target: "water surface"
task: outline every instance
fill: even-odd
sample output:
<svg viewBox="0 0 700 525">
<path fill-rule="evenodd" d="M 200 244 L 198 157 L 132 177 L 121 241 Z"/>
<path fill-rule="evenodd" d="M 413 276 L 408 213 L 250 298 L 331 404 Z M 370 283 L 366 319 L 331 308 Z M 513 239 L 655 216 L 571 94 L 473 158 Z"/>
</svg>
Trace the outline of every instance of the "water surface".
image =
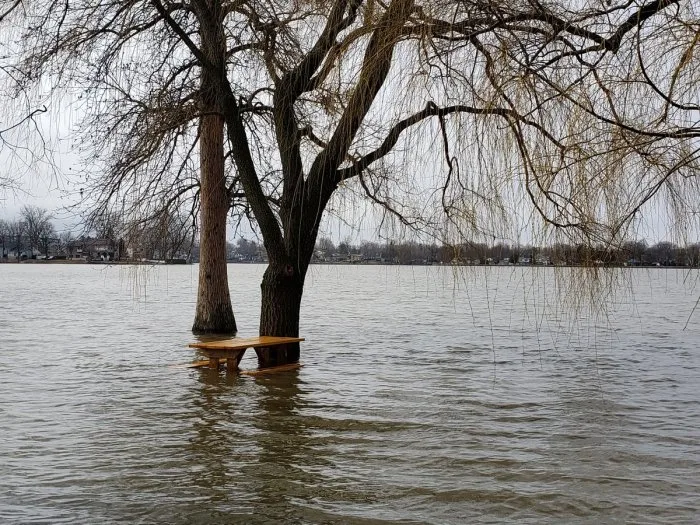
<svg viewBox="0 0 700 525">
<path fill-rule="evenodd" d="M 606 308 L 573 310 L 557 301 L 556 278 L 553 269 L 477 268 L 464 272 L 435 267 L 314 266 L 308 278 L 302 316 L 302 369 L 256 378 L 183 368 L 194 357 L 188 347 L 196 290 L 197 266 L 140 268 L 79 265 L 1 265 L 0 269 L 0 521 L 4 523 L 601 523 L 697 523 L 700 519 L 700 313 L 691 314 L 699 293 L 688 270 L 619 270 L 617 293 L 599 298 Z M 263 266 L 230 265 L 231 289 L 240 335 L 256 335 Z M 585 293 L 574 286 L 566 297 L 574 301 Z M 244 369 L 256 366 L 252 351 L 242 362 Z"/>
</svg>

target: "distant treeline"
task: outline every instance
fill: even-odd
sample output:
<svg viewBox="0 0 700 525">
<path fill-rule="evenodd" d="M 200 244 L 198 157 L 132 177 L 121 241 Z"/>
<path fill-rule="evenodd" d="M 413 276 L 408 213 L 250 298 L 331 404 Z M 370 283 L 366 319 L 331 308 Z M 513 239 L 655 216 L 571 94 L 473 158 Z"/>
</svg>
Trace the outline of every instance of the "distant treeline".
<svg viewBox="0 0 700 525">
<path fill-rule="evenodd" d="M 407 241 L 362 242 L 354 245 L 347 240 L 336 245 L 330 238 L 319 238 L 312 261 L 317 263 L 450 264 L 590 265 L 621 266 L 659 266 L 700 267 L 700 243 L 680 246 L 670 242 L 661 242 L 651 245 L 643 240 L 628 241 L 617 247 L 590 247 L 583 245 L 558 244 L 542 247 L 527 245 L 468 243 L 453 245 L 430 244 Z M 171 214 L 163 214 L 146 224 L 128 225 L 109 215 L 93 227 L 92 235 L 75 238 L 70 231 L 58 234 L 52 223 L 53 216 L 45 209 L 25 205 L 16 221 L 0 221 L 0 256 L 1 260 L 41 257 L 82 257 L 111 260 L 128 259 L 188 259 L 196 263 L 199 258 L 199 247 L 194 233 L 187 225 L 186 218 Z M 228 243 L 227 260 L 234 262 L 267 262 L 267 257 L 263 244 L 240 237 L 235 243 Z"/>
<path fill-rule="evenodd" d="M 391 241 L 383 242 L 368 241 L 357 244 L 342 242 L 336 245 L 329 238 L 321 238 L 317 244 L 314 259 L 316 263 L 453 264 L 501 264 L 548 265 L 661 266 L 700 267 L 700 243 L 682 247 L 670 242 L 661 242 L 651 245 L 642 240 L 627 242 L 616 248 L 593 248 L 581 245 L 556 244 L 548 247 L 522 246 L 501 243 L 490 245 L 483 243 L 451 245 L 446 245 Z M 228 243 L 228 259 L 233 262 L 263 262 L 267 260 L 263 244 L 242 238 L 235 243 Z M 193 260 L 197 261 L 198 247 L 195 243 L 192 254 Z"/>
<path fill-rule="evenodd" d="M 606 247 L 594 248 L 582 245 L 557 244 L 545 247 L 527 245 L 521 246 L 502 243 L 491 245 L 483 243 L 449 245 L 427 244 L 411 242 L 388 242 L 384 243 L 364 242 L 358 245 L 353 245 L 344 242 L 336 246 L 328 239 L 321 239 L 317 246 L 317 257 L 322 260 L 331 261 L 375 261 L 400 264 L 525 264 L 550 265 L 670 266 L 700 267 L 700 243 L 682 247 L 670 242 L 660 242 L 651 246 L 642 240 L 627 242 L 616 248 Z"/>
</svg>

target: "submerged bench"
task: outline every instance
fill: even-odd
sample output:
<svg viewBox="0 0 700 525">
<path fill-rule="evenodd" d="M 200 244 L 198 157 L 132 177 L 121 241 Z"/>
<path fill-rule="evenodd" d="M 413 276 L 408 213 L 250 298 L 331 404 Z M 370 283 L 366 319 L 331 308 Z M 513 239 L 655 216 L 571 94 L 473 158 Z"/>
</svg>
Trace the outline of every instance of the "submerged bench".
<svg viewBox="0 0 700 525">
<path fill-rule="evenodd" d="M 211 368 L 218 369 L 219 365 L 222 360 L 226 360 L 228 370 L 236 370 L 245 352 L 249 348 L 260 349 L 269 349 L 277 347 L 285 347 L 290 344 L 302 342 L 305 338 L 285 337 L 261 336 L 260 337 L 242 338 L 233 338 L 203 342 L 197 342 L 189 344 L 189 348 L 195 348 L 199 350 L 207 357 L 207 361 L 200 361 L 192 364 L 191 367 L 202 367 L 207 366 Z"/>
</svg>

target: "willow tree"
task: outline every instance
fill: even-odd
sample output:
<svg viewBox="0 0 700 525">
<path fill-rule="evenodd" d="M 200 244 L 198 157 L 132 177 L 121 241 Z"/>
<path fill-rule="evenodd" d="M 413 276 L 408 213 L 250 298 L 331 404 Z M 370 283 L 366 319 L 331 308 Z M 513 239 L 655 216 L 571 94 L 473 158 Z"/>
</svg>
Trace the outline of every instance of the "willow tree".
<svg viewBox="0 0 700 525">
<path fill-rule="evenodd" d="M 328 2 L 296 0 L 128 0 L 62 0 L 30 5 L 24 69 L 28 79 L 52 78 L 55 89 L 72 90 L 86 116 L 81 131 L 98 176 L 90 179 L 90 197 L 98 210 L 119 204 L 132 213 L 158 213 L 161 203 L 201 208 L 202 249 L 212 256 L 201 265 L 199 302 L 195 329 L 230 332 L 228 287 L 223 266 L 222 242 L 227 209 L 235 219 L 249 218 L 262 235 L 269 262 L 262 281 L 261 334 L 297 336 L 304 281 L 322 220 L 333 196 L 354 191 L 407 227 L 448 238 L 490 235 L 506 217 L 509 202 L 524 194 L 542 225 L 592 243 L 619 239 L 643 203 L 695 166 L 695 127 L 680 114 L 692 116 L 697 99 L 687 86 L 696 44 L 695 3 L 675 0 L 638 1 L 476 0 L 335 0 Z M 660 52 L 682 55 L 676 71 L 659 61 Z M 415 175 L 420 157 L 432 159 L 424 174 Z M 296 347 L 278 359 L 295 362 L 299 355 Z M 685 80 L 680 102 L 674 101 L 678 80 Z M 261 364 L 270 364 L 273 358 L 261 353 Z M 665 72 L 674 80 L 658 83 Z M 639 175 L 645 183 L 629 185 Z"/>
<path fill-rule="evenodd" d="M 46 107 L 36 107 L 26 94 L 14 68 L 12 55 L 17 52 L 7 36 L 12 32 L 14 16 L 23 9 L 22 0 L 6 0 L 0 3 L 0 94 L 3 106 L 3 113 L 0 117 L 0 154 L 3 159 L 3 168 L 0 172 L 0 199 L 6 190 L 17 191 L 22 189 L 22 185 L 19 183 L 17 169 L 11 161 L 18 157 L 21 165 L 40 158 L 46 153 L 36 120 L 38 116 L 46 111 Z"/>
</svg>

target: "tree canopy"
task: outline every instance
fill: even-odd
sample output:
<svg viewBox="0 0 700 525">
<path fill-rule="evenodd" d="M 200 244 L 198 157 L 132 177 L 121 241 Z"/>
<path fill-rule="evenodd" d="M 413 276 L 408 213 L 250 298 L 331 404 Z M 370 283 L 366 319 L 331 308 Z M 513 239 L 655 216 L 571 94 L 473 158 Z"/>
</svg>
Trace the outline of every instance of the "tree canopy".
<svg viewBox="0 0 700 525">
<path fill-rule="evenodd" d="M 545 223 L 601 239 L 619 236 L 645 203 L 661 190 L 681 198 L 696 164 L 696 3 L 679 0 L 582 2 L 522 0 L 506 4 L 489 0 L 393 1 L 210 1 L 170 2 L 155 0 L 119 2 L 77 0 L 27 4 L 23 71 L 28 79 L 52 79 L 55 87 L 73 94 L 75 111 L 84 114 L 80 144 L 90 168 L 90 202 L 141 213 L 197 200 L 198 182 L 196 155 L 199 77 L 202 68 L 223 68 L 228 143 L 226 177 L 235 218 L 251 218 L 268 231 L 268 243 L 298 242 L 284 219 L 302 207 L 311 227 L 318 221 L 333 190 L 340 186 L 375 203 L 407 225 L 444 235 L 446 222 L 462 236 L 495 231 L 509 205 L 510 195 L 526 195 Z M 221 29 L 226 48 L 225 64 L 210 64 L 201 51 L 201 29 L 210 22 Z M 429 171 L 417 153 L 432 159 Z"/>
</svg>

